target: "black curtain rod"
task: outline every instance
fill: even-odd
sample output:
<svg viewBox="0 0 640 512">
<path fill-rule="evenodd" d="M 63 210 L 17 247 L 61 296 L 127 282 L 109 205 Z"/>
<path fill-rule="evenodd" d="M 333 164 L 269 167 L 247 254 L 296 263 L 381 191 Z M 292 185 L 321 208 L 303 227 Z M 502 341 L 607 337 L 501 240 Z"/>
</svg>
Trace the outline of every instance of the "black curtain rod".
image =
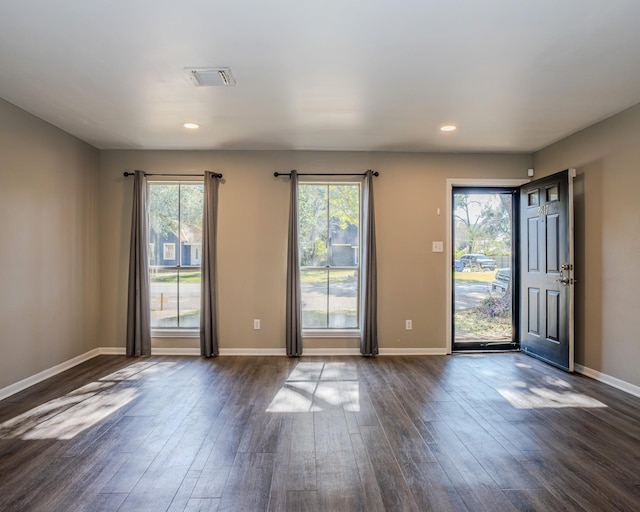
<svg viewBox="0 0 640 512">
<path fill-rule="evenodd" d="M 366 176 L 366 173 L 298 173 L 299 176 Z M 275 177 L 284 176 L 290 176 L 292 172 L 286 173 L 273 172 Z M 379 171 L 373 171 L 373 176 L 379 176 Z"/>
<path fill-rule="evenodd" d="M 205 174 L 157 174 L 145 173 L 145 176 L 160 176 L 181 177 L 203 177 Z M 212 177 L 219 178 L 223 178 L 223 174 L 214 172 Z M 136 174 L 133 172 L 124 172 L 124 177 L 133 176 Z"/>
</svg>

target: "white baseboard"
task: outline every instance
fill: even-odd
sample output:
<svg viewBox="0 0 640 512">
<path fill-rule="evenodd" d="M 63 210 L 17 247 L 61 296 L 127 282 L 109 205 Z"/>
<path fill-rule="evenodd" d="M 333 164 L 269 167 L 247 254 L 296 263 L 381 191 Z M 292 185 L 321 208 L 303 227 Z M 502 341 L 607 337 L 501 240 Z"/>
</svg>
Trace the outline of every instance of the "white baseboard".
<svg viewBox="0 0 640 512">
<path fill-rule="evenodd" d="M 621 390 L 639 398 L 640 396 L 640 387 L 619 379 L 584 366 L 579 364 L 575 364 L 574 369 L 576 372 Z"/>
<path fill-rule="evenodd" d="M 200 349 L 196 347 L 184 348 L 168 348 L 152 347 L 152 355 L 157 356 L 200 356 Z"/>
<path fill-rule="evenodd" d="M 76 366 L 96 356 L 100 355 L 101 351 L 97 348 L 66 361 L 15 383 L 4 388 L 0 389 L 0 400 L 3 400 L 21 391 Z"/>
<path fill-rule="evenodd" d="M 283 348 L 270 348 L 266 349 L 254 348 L 220 348 L 219 352 L 219 356 L 286 356 L 286 350 Z M 380 356 L 409 355 L 446 355 L 446 348 L 441 348 L 436 349 L 432 348 L 400 348 L 396 349 L 392 348 L 390 349 L 380 349 Z M 305 348 L 303 351 L 303 356 L 357 356 L 361 353 L 358 348 Z M 185 355 L 200 356 L 200 348 L 152 348 L 152 355 Z M 119 354 L 125 354 L 122 350 Z"/>
<path fill-rule="evenodd" d="M 286 350 L 282 349 L 234 348 L 222 348 L 218 351 L 220 356 L 286 356 Z M 196 347 L 152 347 L 152 356 L 200 356 L 200 348 Z M 125 355 L 125 347 L 100 347 L 100 355 Z"/>
<path fill-rule="evenodd" d="M 303 348 L 302 356 L 356 356 L 361 354 L 358 348 L 346 348 Z"/>
<path fill-rule="evenodd" d="M 265 349 L 255 348 L 220 348 L 220 356 L 286 356 L 286 350 L 283 348 L 269 348 Z M 379 355 L 384 356 L 411 355 L 421 355 L 434 356 L 447 355 L 446 348 L 381 348 Z M 302 351 L 304 356 L 347 356 L 360 355 L 359 348 L 354 347 L 352 348 L 306 348 Z M 164 348 L 154 347 L 152 350 L 152 355 L 160 355 L 169 356 L 173 355 L 200 356 L 200 349 L 195 347 L 189 348 L 178 347 L 172 348 Z M 125 351 L 124 347 L 99 347 L 99 355 L 125 355 Z"/>
<path fill-rule="evenodd" d="M 445 348 L 389 348 L 381 348 L 379 351 L 379 356 L 421 355 L 435 356 L 438 355 L 446 355 L 447 353 Z M 303 356 L 361 356 L 359 348 L 305 348 L 303 351 Z"/>
<path fill-rule="evenodd" d="M 286 356 L 286 348 L 220 348 L 219 353 L 220 356 Z M 423 355 L 434 356 L 447 355 L 447 348 L 380 348 L 379 356 L 416 355 Z M 346 348 L 304 348 L 303 353 L 304 356 L 347 356 L 360 355 L 359 347 L 352 347 Z M 163 355 L 167 356 L 176 355 L 200 356 L 200 349 L 196 347 L 187 348 L 179 347 L 172 348 L 170 347 L 166 348 L 152 347 L 152 355 Z M 100 355 L 125 355 L 125 347 L 100 347 L 99 350 Z"/>
<path fill-rule="evenodd" d="M 227 356 L 231 355 L 240 356 L 286 356 L 286 350 L 283 348 L 279 349 L 220 349 L 220 356 Z M 303 356 L 357 356 L 361 355 L 359 348 L 304 348 L 303 352 Z M 430 349 L 408 348 L 402 348 L 398 349 L 380 349 L 379 356 L 410 355 L 446 355 L 446 349 Z M 158 354 L 157 348 L 153 350 L 154 354 Z"/>
<path fill-rule="evenodd" d="M 381 347 L 379 355 L 384 356 L 414 355 L 434 356 L 438 356 L 447 355 L 447 348 L 390 348 L 386 349 Z"/>
<path fill-rule="evenodd" d="M 219 348 L 219 356 L 286 356 L 286 352 L 284 348 L 269 348 L 265 349 L 249 348 Z"/>
</svg>

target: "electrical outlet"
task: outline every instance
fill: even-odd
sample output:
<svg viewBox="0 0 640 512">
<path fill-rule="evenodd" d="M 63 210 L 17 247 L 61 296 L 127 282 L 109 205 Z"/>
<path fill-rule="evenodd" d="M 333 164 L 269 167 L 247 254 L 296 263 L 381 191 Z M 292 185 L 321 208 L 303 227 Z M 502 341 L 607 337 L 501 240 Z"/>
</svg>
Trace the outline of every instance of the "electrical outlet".
<svg viewBox="0 0 640 512">
<path fill-rule="evenodd" d="M 412 320 L 406 320 L 405 323 L 405 329 L 408 330 L 412 330 Z"/>
<path fill-rule="evenodd" d="M 253 326 L 254 330 L 260 330 L 261 328 L 261 323 L 260 319 L 254 319 L 253 322 Z"/>
<path fill-rule="evenodd" d="M 433 241 L 432 244 L 432 252 L 443 252 L 443 242 L 441 241 Z"/>
</svg>

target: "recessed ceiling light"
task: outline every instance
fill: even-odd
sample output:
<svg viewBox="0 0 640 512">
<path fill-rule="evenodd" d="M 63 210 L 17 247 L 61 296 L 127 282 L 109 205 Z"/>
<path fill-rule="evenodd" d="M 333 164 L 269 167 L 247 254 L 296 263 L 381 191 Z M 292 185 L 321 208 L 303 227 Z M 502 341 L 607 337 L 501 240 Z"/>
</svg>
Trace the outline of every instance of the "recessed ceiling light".
<svg viewBox="0 0 640 512">
<path fill-rule="evenodd" d="M 458 128 L 454 125 L 445 125 L 441 127 L 440 130 L 444 132 L 449 132 L 454 131 Z"/>
<path fill-rule="evenodd" d="M 189 122 L 183 124 L 183 127 L 189 129 L 198 129 L 200 126 L 198 124 Z"/>
</svg>

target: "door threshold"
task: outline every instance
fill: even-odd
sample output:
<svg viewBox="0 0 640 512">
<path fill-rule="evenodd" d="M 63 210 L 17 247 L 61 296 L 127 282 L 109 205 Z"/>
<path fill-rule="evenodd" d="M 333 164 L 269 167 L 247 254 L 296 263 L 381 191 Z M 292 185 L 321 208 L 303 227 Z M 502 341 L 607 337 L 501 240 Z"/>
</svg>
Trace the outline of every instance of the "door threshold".
<svg viewBox="0 0 640 512">
<path fill-rule="evenodd" d="M 490 353 L 504 353 L 521 352 L 521 348 L 499 349 L 483 349 L 479 348 L 479 349 L 452 350 L 452 355 L 460 354 L 479 353 L 487 354 Z"/>
</svg>

